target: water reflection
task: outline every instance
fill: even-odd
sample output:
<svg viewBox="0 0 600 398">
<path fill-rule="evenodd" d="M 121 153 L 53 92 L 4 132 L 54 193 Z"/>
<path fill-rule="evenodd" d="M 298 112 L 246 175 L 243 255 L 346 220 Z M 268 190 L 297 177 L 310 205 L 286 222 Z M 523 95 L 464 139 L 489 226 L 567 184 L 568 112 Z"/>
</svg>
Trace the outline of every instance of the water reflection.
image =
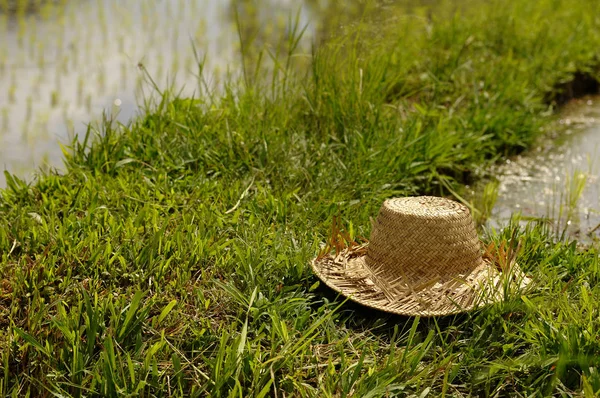
<svg viewBox="0 0 600 398">
<path fill-rule="evenodd" d="M 520 212 L 525 219 L 538 218 L 548 219 L 555 231 L 559 234 L 565 231 L 583 241 L 588 241 L 598 236 L 600 220 L 600 158 L 600 98 L 588 98 L 571 104 L 560 121 L 566 129 L 567 136 L 562 144 L 546 149 L 541 148 L 516 159 L 510 160 L 497 170 L 500 180 L 498 200 L 492 213 L 492 226 L 503 225 L 515 212 Z"/>
</svg>

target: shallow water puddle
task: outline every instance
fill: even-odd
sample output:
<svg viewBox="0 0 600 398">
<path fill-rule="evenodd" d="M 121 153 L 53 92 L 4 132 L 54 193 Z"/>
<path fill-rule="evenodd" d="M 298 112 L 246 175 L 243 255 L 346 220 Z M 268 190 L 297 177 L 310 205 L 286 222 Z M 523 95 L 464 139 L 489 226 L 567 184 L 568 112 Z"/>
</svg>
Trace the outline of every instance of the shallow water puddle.
<svg viewBox="0 0 600 398">
<path fill-rule="evenodd" d="M 560 138 L 563 142 L 559 145 L 549 145 L 506 162 L 495 171 L 499 180 L 498 197 L 488 225 L 495 227 L 505 225 L 514 213 L 520 212 L 524 222 L 533 219 L 546 219 L 551 222 L 555 232 L 560 235 L 563 231 L 585 242 L 589 242 L 600 235 L 600 97 L 575 101 L 567 107 L 560 122 L 566 129 Z"/>
<path fill-rule="evenodd" d="M 292 17 L 298 15 L 301 28 L 315 18 L 318 8 L 315 1 L 299 2 L 272 0 L 262 2 L 260 10 L 251 9 L 253 2 L 230 0 L 62 0 L 55 2 L 36 2 L 43 5 L 34 11 L 19 15 L 0 12 L 0 187 L 5 185 L 3 170 L 8 170 L 27 180 L 36 168 L 45 165 L 60 167 L 62 156 L 59 142 L 68 143 L 73 135 L 85 132 L 87 122 L 99 120 L 103 110 L 121 122 L 127 122 L 139 111 L 138 103 L 150 90 L 139 67 L 140 62 L 162 90 L 167 86 L 167 80 L 178 91 L 183 86 L 182 95 L 198 95 L 198 68 L 194 55 L 193 42 L 201 58 L 206 58 L 205 77 L 214 84 L 225 78 L 226 74 L 239 72 L 239 39 L 236 27 L 236 8 L 242 15 L 244 25 L 251 31 L 257 26 L 272 33 L 272 38 L 261 37 L 261 46 L 267 40 L 280 41 Z M 305 37 L 310 37 L 312 30 L 310 24 Z"/>
</svg>

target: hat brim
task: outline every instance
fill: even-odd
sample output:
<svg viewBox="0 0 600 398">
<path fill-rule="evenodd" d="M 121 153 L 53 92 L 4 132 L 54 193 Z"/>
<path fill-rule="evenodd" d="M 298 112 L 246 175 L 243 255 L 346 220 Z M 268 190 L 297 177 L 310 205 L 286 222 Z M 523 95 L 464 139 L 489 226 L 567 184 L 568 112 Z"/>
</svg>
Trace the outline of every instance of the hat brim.
<svg viewBox="0 0 600 398">
<path fill-rule="evenodd" d="M 380 277 L 368 267 L 365 261 L 367 244 L 345 249 L 337 255 L 328 254 L 311 260 L 312 271 L 330 288 L 362 305 L 398 315 L 427 317 L 450 315 L 473 310 L 503 300 L 505 293 L 525 288 L 530 281 L 523 273 L 515 262 L 508 271 L 501 272 L 493 262 L 484 258 L 479 265 L 470 271 L 455 275 L 449 280 L 425 280 L 410 284 L 402 280 L 388 281 Z"/>
</svg>

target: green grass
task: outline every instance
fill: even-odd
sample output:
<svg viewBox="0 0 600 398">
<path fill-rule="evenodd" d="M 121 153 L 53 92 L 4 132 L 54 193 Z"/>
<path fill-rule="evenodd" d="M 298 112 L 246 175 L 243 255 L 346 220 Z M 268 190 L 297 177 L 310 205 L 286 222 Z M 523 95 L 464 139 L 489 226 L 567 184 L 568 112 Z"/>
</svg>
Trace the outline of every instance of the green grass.
<svg viewBox="0 0 600 398">
<path fill-rule="evenodd" d="M 595 248 L 580 249 L 575 242 L 555 241 L 552 229 L 542 224 L 519 229 L 516 222 L 485 240 L 508 241 L 517 228 L 522 249 L 517 262 L 535 279 L 536 291 L 473 313 L 438 319 L 398 318 L 347 303 L 319 284 L 308 264 L 326 240 L 334 217 L 339 216 L 352 239 L 369 235 L 369 216 L 374 216 L 385 197 L 417 194 L 460 195 L 462 183 L 499 158 L 529 148 L 553 117 L 547 101 L 555 95 L 554 88 L 581 72 L 596 74 L 600 39 L 599 3 L 587 0 L 574 4 L 568 0 L 511 1 L 498 2 L 469 1 L 463 11 L 439 4 L 430 16 L 427 9 L 375 9 L 372 18 L 353 25 L 316 49 L 304 74 L 307 56 L 274 57 L 273 78 L 267 83 L 249 68 L 240 81 L 231 81 L 220 95 L 189 99 L 164 94 L 148 105 L 149 113 L 125 127 L 108 121 L 65 151 L 67 170 L 63 175 L 45 173 L 30 185 L 7 173 L 7 188 L 0 192 L 0 396 L 321 396 L 325 397 L 422 396 L 594 396 L 600 392 L 599 254 Z M 285 49 L 294 49 L 298 30 L 292 31 Z"/>
<path fill-rule="evenodd" d="M 45 7 L 50 6 L 57 3 L 65 4 L 67 0 L 0 0 L 0 13 L 16 14 L 22 15 L 26 13 L 38 12 Z"/>
</svg>

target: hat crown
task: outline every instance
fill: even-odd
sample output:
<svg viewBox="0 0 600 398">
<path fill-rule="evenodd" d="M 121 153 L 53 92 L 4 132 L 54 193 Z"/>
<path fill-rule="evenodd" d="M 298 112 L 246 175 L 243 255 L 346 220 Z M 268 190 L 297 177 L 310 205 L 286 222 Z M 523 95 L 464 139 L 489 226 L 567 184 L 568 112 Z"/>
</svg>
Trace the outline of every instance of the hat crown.
<svg viewBox="0 0 600 398">
<path fill-rule="evenodd" d="M 390 281 L 401 280 L 410 284 L 420 284 L 434 279 L 443 281 L 456 278 L 458 274 L 472 271 L 482 263 L 481 247 L 472 217 L 467 207 L 454 201 L 438 197 L 422 196 L 389 199 L 384 202 L 374 223 L 366 258 L 366 264 L 380 276 Z"/>
</svg>

